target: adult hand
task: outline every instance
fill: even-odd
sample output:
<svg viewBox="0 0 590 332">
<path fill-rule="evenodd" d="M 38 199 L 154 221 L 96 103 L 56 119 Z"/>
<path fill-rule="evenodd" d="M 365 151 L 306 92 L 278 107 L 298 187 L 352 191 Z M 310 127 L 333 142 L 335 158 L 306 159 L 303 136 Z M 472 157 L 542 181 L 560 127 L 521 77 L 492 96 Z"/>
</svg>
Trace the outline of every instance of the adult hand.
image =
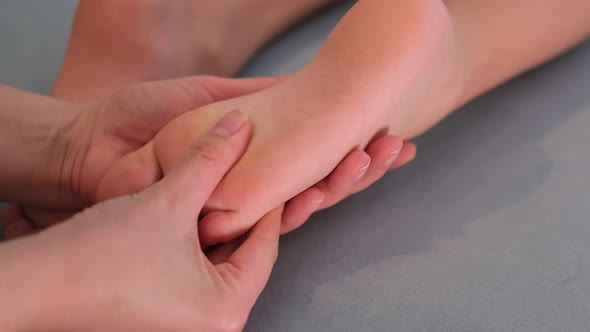
<svg viewBox="0 0 590 332">
<path fill-rule="evenodd" d="M 55 130 L 55 138 L 45 138 L 53 144 L 45 149 L 52 155 L 42 169 L 50 174 L 41 177 L 54 185 L 55 191 L 48 195 L 36 194 L 34 199 L 27 200 L 26 206 L 8 208 L 2 222 L 8 237 L 21 235 L 34 229 L 41 229 L 67 218 L 84 208 L 95 203 L 98 184 L 111 166 L 119 159 L 141 147 L 151 140 L 160 129 L 177 116 L 210 103 L 251 93 L 268 87 L 279 82 L 280 78 L 238 79 L 229 79 L 200 76 L 146 83 L 123 90 L 104 99 L 82 105 L 63 102 L 59 104 L 62 109 L 67 109 L 68 119 Z M 121 181 L 130 185 L 148 186 L 160 179 L 159 169 L 139 169 L 131 171 L 129 176 Z"/>
<path fill-rule="evenodd" d="M 283 213 L 281 235 L 290 232 L 301 226 L 314 212 L 331 207 L 349 196 L 365 189 L 384 176 L 386 172 L 402 167 L 413 160 L 416 154 L 416 146 L 410 142 L 401 142 L 397 137 L 388 135 L 380 138 L 371 143 L 365 151 L 358 149 L 349 154 L 345 158 L 327 178 L 297 196 L 288 202 Z M 54 212 L 36 209 L 32 213 L 36 219 L 27 218 L 21 207 L 15 204 L 9 204 L 0 215 L 0 228 L 4 229 L 4 235 L 7 240 L 31 234 L 55 223 L 68 216 L 69 212 Z M 141 184 L 147 187 L 148 183 Z"/>
<path fill-rule="evenodd" d="M 6 306 L 2 312 L 7 318 L 20 317 L 30 325 L 11 324 L 24 330 L 103 331 L 233 331 L 243 328 L 250 311 L 267 282 L 278 253 L 281 207 L 265 216 L 241 242 L 216 248 L 207 256 L 200 249 L 198 231 L 198 217 L 205 202 L 224 175 L 240 157 L 248 144 L 251 128 L 243 113 L 235 111 L 226 115 L 202 141 L 195 145 L 190 157 L 162 180 L 139 194 L 122 197 L 96 205 L 73 218 L 40 234 L 0 246 L 0 257 L 11 263 L 6 253 L 19 251 L 25 258 L 16 265 L 8 264 L 5 276 L 14 276 L 21 270 L 23 287 L 9 287 L 11 280 L 0 281 L 1 305 L 11 299 L 16 299 L 12 306 Z M 22 273 L 33 266 L 44 270 L 41 279 L 34 273 Z M 29 261 L 29 251 L 41 256 Z M 33 311 L 23 316 L 21 305 Z M 26 302 L 18 300 L 19 296 L 28 298 Z M 18 311 L 18 315 L 12 315 L 11 310 Z M 19 288 L 27 294 L 18 294 Z"/>
<path fill-rule="evenodd" d="M 276 78 L 245 79 L 237 80 L 200 76 L 141 84 L 117 93 L 105 99 L 77 107 L 70 105 L 77 113 L 61 132 L 62 146 L 52 147 L 60 157 L 54 159 L 56 165 L 50 165 L 46 168 L 55 171 L 56 182 L 61 189 L 61 194 L 51 198 L 51 203 L 21 206 L 11 205 L 6 208 L 0 218 L 0 227 L 4 228 L 5 237 L 10 239 L 38 231 L 70 217 L 75 213 L 94 203 L 98 184 L 107 171 L 115 162 L 146 144 L 165 125 L 175 117 L 209 103 L 248 94 L 268 87 L 280 81 Z M 387 136 L 374 141 L 365 151 L 357 150 L 350 153 L 330 176 L 289 202 L 284 214 L 283 232 L 287 232 L 300 226 L 313 211 L 331 206 L 351 194 L 367 187 L 384 175 L 387 170 L 399 167 L 413 159 L 415 154 L 415 146 L 391 136 Z M 130 170 L 120 184 L 132 188 L 129 192 L 147 188 L 162 177 L 159 167 L 144 167 L 145 163 L 157 166 L 157 160 L 143 162 Z"/>
<path fill-rule="evenodd" d="M 333 206 L 351 195 L 366 189 L 384 176 L 388 171 L 397 169 L 412 161 L 416 155 L 416 146 L 411 142 L 404 142 L 397 136 L 388 135 L 377 139 L 370 143 L 366 150 L 357 149 L 348 154 L 328 177 L 289 201 L 283 214 L 281 234 L 285 234 L 301 226 L 310 217 L 312 213 Z"/>
</svg>

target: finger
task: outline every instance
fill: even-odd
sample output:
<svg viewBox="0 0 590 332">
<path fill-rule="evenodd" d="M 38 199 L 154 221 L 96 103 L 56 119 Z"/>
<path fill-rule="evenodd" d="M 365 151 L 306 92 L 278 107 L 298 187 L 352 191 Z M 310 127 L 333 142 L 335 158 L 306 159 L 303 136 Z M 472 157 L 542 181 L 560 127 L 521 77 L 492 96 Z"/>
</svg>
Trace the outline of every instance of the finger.
<svg viewBox="0 0 590 332">
<path fill-rule="evenodd" d="M 415 144 L 406 140 L 403 145 L 403 146 L 397 158 L 394 162 L 389 168 L 389 170 L 393 170 L 401 167 L 409 163 L 415 159 L 417 152 L 417 148 Z"/>
<path fill-rule="evenodd" d="M 32 228 L 28 230 L 23 232 L 21 236 L 21 237 L 25 237 L 37 234 L 39 233 L 39 230 L 33 227 Z"/>
<path fill-rule="evenodd" d="M 248 78 L 239 79 L 229 78 L 223 78 L 211 76 L 193 76 L 189 77 L 146 83 L 136 87 L 137 91 L 130 90 L 132 94 L 146 94 L 156 99 L 153 104 L 159 106 L 171 111 L 166 113 L 175 113 L 179 115 L 184 113 L 204 106 L 211 103 L 234 98 L 254 93 L 258 91 L 266 89 L 282 81 L 282 77 Z M 141 92 L 142 88 L 146 90 Z"/>
<path fill-rule="evenodd" d="M 283 215 L 282 228 L 282 234 L 287 233 L 301 226 L 310 216 L 314 212 L 319 209 L 325 209 L 341 201 L 351 194 L 356 184 L 364 179 L 366 175 L 373 167 L 373 161 L 370 155 L 361 150 L 355 150 L 345 157 L 332 173 L 325 179 L 303 193 L 297 196 L 289 202 Z M 373 143 L 378 149 L 371 149 L 374 155 L 379 158 L 389 149 L 395 149 L 392 144 L 393 140 L 382 138 Z M 323 202 L 318 206 L 314 206 L 314 202 L 320 194 L 323 194 Z M 379 151 L 381 154 L 375 154 L 374 151 Z M 374 169 L 371 173 L 375 174 Z"/>
<path fill-rule="evenodd" d="M 14 204 L 7 204 L 3 209 L 0 214 L 0 227 L 5 227 L 12 223 L 15 220 L 24 218 L 21 209 L 18 205 Z"/>
<path fill-rule="evenodd" d="M 206 93 L 210 103 L 238 97 L 254 93 L 268 88 L 275 85 L 284 80 L 284 77 L 243 78 L 239 79 L 231 78 L 223 78 L 211 76 L 198 76 L 186 78 L 185 81 L 181 81 L 185 86 L 185 87 L 194 91 L 201 91 L 198 93 Z M 202 104 L 197 107 L 203 106 Z"/>
<path fill-rule="evenodd" d="M 136 151 L 130 153 L 119 160 L 111 167 L 100 182 L 97 192 L 97 201 L 100 202 L 117 197 L 128 195 L 140 192 L 159 181 L 162 177 L 162 172 L 154 150 L 154 146 L 153 141 Z"/>
<path fill-rule="evenodd" d="M 17 238 L 25 236 L 32 234 L 36 232 L 35 226 L 28 221 L 25 217 L 22 211 L 21 207 L 15 204 L 10 204 L 5 207 L 0 215 L 0 240 L 8 240 Z"/>
<path fill-rule="evenodd" d="M 31 232 L 33 229 L 32 225 L 28 221 L 24 219 L 13 220 L 10 224 L 5 227 L 4 231 L 4 235 L 7 240 L 21 237 Z"/>
<path fill-rule="evenodd" d="M 251 134 L 251 127 L 244 113 L 237 111 L 232 111 L 225 115 L 221 119 L 207 135 L 194 145 L 187 161 L 171 171 L 164 179 L 154 186 L 152 191 L 147 194 L 155 195 L 156 200 L 164 199 L 171 208 L 184 215 L 184 219 L 192 221 L 199 213 L 207 199 L 226 173 L 241 156 L 245 150 Z"/>
<path fill-rule="evenodd" d="M 44 229 L 63 221 L 72 217 L 73 214 L 72 211 L 66 211 L 38 208 L 27 207 L 21 210 L 23 218 L 27 220 L 32 224 L 34 228 Z"/>
<path fill-rule="evenodd" d="M 398 161 L 402 153 L 396 153 L 402 143 L 397 137 L 387 136 L 377 140 L 371 144 L 368 150 L 370 159 L 369 166 L 365 164 L 366 160 L 361 151 L 354 151 L 346 157 L 328 177 L 303 193 L 297 196 L 288 203 L 283 214 L 281 234 L 285 234 L 301 226 L 310 216 L 314 212 L 319 209 L 323 209 L 331 206 L 342 200 L 352 193 L 365 188 L 383 176 L 387 170 L 387 165 L 404 165 Z M 324 197 L 323 203 L 318 206 L 313 205 L 322 193 Z M 411 153 L 406 153 L 403 162 L 407 163 L 413 158 Z M 409 152 L 414 145 L 410 143 L 406 143 L 402 151 L 409 145 Z"/>
<path fill-rule="evenodd" d="M 371 143 L 367 149 L 367 152 L 371 158 L 372 162 L 366 173 L 355 185 L 351 193 L 355 193 L 363 190 L 367 188 L 372 184 L 384 176 L 392 164 L 396 161 L 403 146 L 403 141 L 398 137 L 389 135 L 380 138 Z"/>
<path fill-rule="evenodd" d="M 325 194 L 319 189 L 315 187 L 311 187 L 291 200 L 286 204 L 282 217 L 281 226 L 281 234 L 286 234 L 298 228 L 305 223 L 314 212 L 318 210 L 325 199 Z"/>
<path fill-rule="evenodd" d="M 222 243 L 230 242 L 248 232 L 251 226 L 244 223 L 243 220 L 244 216 L 232 211 L 214 211 L 207 214 L 199 223 L 199 235 L 201 246 L 205 248 Z M 285 207 L 282 224 L 281 234 L 287 233 L 301 226 L 310 216 L 314 212 L 320 208 L 325 197 L 324 192 L 315 186 L 293 198 Z"/>
<path fill-rule="evenodd" d="M 365 151 L 359 150 L 355 150 L 345 157 L 342 161 L 329 176 L 314 186 L 323 192 L 326 197 L 320 207 L 322 209 L 332 206 L 348 196 L 357 182 L 361 179 L 368 170 L 372 162 L 370 157 Z"/>
<path fill-rule="evenodd" d="M 244 243 L 245 237 L 240 237 L 230 242 L 219 245 L 211 248 L 206 251 L 206 255 L 210 262 L 214 265 L 225 263 L 232 254 Z"/>
<path fill-rule="evenodd" d="M 279 208 L 272 211 L 260 220 L 247 237 L 243 244 L 228 258 L 227 263 L 233 272 L 240 289 L 244 291 L 245 300 L 253 304 L 259 296 L 267 283 L 278 254 L 279 237 L 281 220 L 282 208 Z M 218 265 L 218 269 L 223 269 L 226 264 Z"/>
<path fill-rule="evenodd" d="M 203 219 L 199 222 L 199 226 L 198 230 L 199 234 L 199 239 L 202 247 L 205 248 L 232 241 L 238 238 L 249 231 L 253 224 L 244 223 L 243 220 L 244 216 L 234 211 L 213 211 L 206 214 Z"/>
<path fill-rule="evenodd" d="M 112 117 L 117 120 L 120 126 L 128 131 L 132 128 L 136 128 L 135 139 L 142 142 L 147 142 L 157 134 L 170 121 L 183 114 L 200 108 L 211 103 L 250 94 L 268 88 L 283 80 L 279 77 L 236 79 L 220 78 L 209 76 L 193 76 L 182 78 L 145 83 L 137 85 L 114 95 L 109 100 L 108 111 L 112 112 Z M 127 110 L 126 117 L 121 118 L 121 109 Z"/>
</svg>

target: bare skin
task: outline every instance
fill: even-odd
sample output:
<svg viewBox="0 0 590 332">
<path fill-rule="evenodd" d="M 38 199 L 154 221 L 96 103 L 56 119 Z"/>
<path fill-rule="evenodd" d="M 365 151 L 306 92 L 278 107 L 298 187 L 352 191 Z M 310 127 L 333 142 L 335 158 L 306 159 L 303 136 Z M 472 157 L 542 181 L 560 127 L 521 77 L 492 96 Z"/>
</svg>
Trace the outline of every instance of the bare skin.
<svg viewBox="0 0 590 332">
<path fill-rule="evenodd" d="M 0 309 L 2 313 L 2 331 L 16 332 L 27 331 L 237 331 L 243 328 L 251 309 L 267 282 L 278 253 L 281 209 L 277 209 L 263 218 L 244 241 L 220 247 L 206 255 L 200 250 L 198 229 L 195 220 L 210 192 L 247 146 L 252 127 L 240 113 L 227 115 L 194 149 L 190 157 L 171 174 L 144 192 L 97 205 L 46 232 L 21 239 L 0 244 L 0 260 L 2 267 L 0 278 Z"/>
<path fill-rule="evenodd" d="M 247 3 L 221 2 L 211 5 L 198 0 L 168 2 L 136 0 L 122 2 L 109 0 L 99 2 L 82 0 L 77 11 L 68 50 L 61 73 L 54 89 L 53 95 L 67 101 L 83 101 L 88 105 L 103 104 L 114 95 L 127 95 L 127 102 L 107 103 L 113 110 L 115 120 L 118 112 L 123 117 L 131 111 L 129 107 L 135 105 L 145 108 L 152 106 L 132 101 L 135 97 L 127 85 L 152 79 L 158 80 L 197 73 L 228 75 L 237 70 L 257 48 L 285 28 L 311 12 L 329 4 L 332 0 L 287 2 L 253 0 Z M 300 226 L 309 216 L 309 212 L 336 204 L 350 194 L 363 190 L 379 179 L 389 170 L 399 168 L 414 159 L 416 150 L 414 145 L 391 136 L 376 139 L 366 150 L 357 149 L 348 154 L 330 175 L 290 201 L 283 217 L 283 232 L 288 232 Z M 72 211 L 61 206 L 29 206 L 10 206 L 0 221 L 5 230 L 5 237 L 11 239 L 39 231 L 69 216 Z M 140 164 L 117 182 L 121 193 L 135 192 L 158 181 L 152 166 L 143 168 Z M 204 85 L 192 87 L 212 95 L 224 95 L 223 86 Z M 92 203 L 95 197 L 86 191 L 84 201 Z M 244 15 L 245 11 L 255 11 L 257 15 Z M 92 107 L 87 106 L 83 112 L 92 112 Z M 213 82 L 204 76 L 202 82 Z"/>
<path fill-rule="evenodd" d="M 199 244 L 211 244 L 235 237 L 247 230 L 269 211 L 326 176 L 351 149 L 362 147 L 384 128 L 408 138 L 425 131 L 461 104 L 514 76 L 562 52 L 590 35 L 590 23 L 585 16 L 590 10 L 590 3 L 579 0 L 545 0 L 533 7 L 526 1 L 499 2 L 494 0 L 454 1 L 365 0 L 358 3 L 332 35 L 316 59 L 297 75 L 270 89 L 251 95 L 211 105 L 170 122 L 152 141 L 115 165 L 101 184 L 103 197 L 113 193 L 113 183 L 129 165 L 128 160 L 137 157 L 150 157 L 158 162 L 148 166 L 162 168 L 170 179 L 146 194 L 128 198 L 130 210 L 115 204 L 102 206 L 87 215 L 82 215 L 76 223 L 67 223 L 42 238 L 57 234 L 61 240 L 83 239 L 64 252 L 90 253 L 88 257 L 96 260 L 96 248 L 81 249 L 86 245 L 113 239 L 124 246 L 133 238 L 139 247 L 148 243 L 154 255 L 145 255 L 143 250 L 129 251 L 141 256 L 122 256 L 120 249 L 110 253 L 112 260 L 105 260 L 112 269 L 98 267 L 95 273 L 86 274 L 74 269 L 75 280 L 97 285 L 113 277 L 111 270 L 127 268 L 148 257 L 159 257 L 181 244 L 188 261 L 194 263 L 195 253 L 203 258 L 194 241 L 180 241 L 177 236 L 162 236 L 175 227 L 143 227 L 147 217 L 153 217 L 154 226 L 172 211 L 182 213 L 182 225 L 194 229 L 195 201 L 200 208 L 209 194 L 192 196 L 198 174 L 178 171 L 184 157 L 189 157 L 194 141 L 204 141 L 217 119 L 239 107 L 247 113 L 254 125 L 254 134 L 250 147 L 213 193 L 204 209 L 209 212 L 199 228 Z M 279 233 L 278 212 L 272 212 L 274 223 L 262 221 L 254 229 L 252 239 L 272 239 L 271 246 L 250 251 L 250 262 L 267 262 L 264 267 L 256 266 L 248 270 L 263 272 L 247 290 L 254 290 L 244 307 L 248 309 L 267 278 L 276 253 L 275 246 Z M 154 304 L 151 291 L 130 287 L 147 276 L 160 277 L 171 271 L 167 267 L 164 273 L 149 273 L 152 267 L 168 266 L 172 254 L 162 256 L 163 265 L 138 264 L 139 269 L 121 274 L 122 287 L 116 288 L 115 297 L 123 295 L 122 291 L 137 290 L 128 297 L 141 300 L 141 294 L 150 294 L 147 304 Z M 18 317 L 24 313 L 36 313 L 38 308 L 19 310 L 18 305 L 43 302 L 39 301 L 11 302 L 13 298 L 22 299 L 19 292 L 5 305 L 20 315 L 10 315 L 15 330 L 31 330 L 29 323 L 42 316 Z M 34 261 L 7 258 L 11 263 L 2 285 L 15 284 Z M 182 302 L 172 314 L 195 318 L 195 308 Z M 180 284 L 190 284 L 196 280 L 182 268 L 178 272 Z M 145 330 L 146 326 L 135 325 L 133 317 L 115 322 L 129 324 L 122 329 Z M 143 312 L 134 317 L 157 317 L 163 301 L 157 301 L 156 310 Z M 70 313 L 85 309 L 76 300 L 74 306 L 67 306 L 57 314 Z M 164 291 L 164 300 L 176 292 L 176 284 L 166 279 L 161 290 L 172 285 L 172 291 Z M 122 228 L 132 233 L 120 237 L 108 235 L 109 230 L 118 230 Z M 2 252 L 11 258 L 24 242 L 19 243 Z M 179 328 L 199 326 L 197 322 L 188 321 L 186 326 L 175 316 L 170 323 L 183 324 Z M 40 286 L 49 279 L 62 281 L 60 274 L 43 275 Z M 23 290 L 23 294 L 30 293 L 30 289 L 8 287 L 3 294 Z M 153 241 L 137 241 L 136 234 L 142 231 Z M 244 316 L 238 315 L 231 327 L 238 328 L 243 324 Z M 157 208 L 145 217 L 144 203 Z M 40 291 L 55 291 L 54 285 L 45 283 Z M 168 186 L 183 190 L 177 195 L 164 190 Z M 269 111 L 281 105 L 286 111 L 274 115 Z M 185 209 L 160 204 L 164 202 L 182 204 Z M 92 317 L 97 320 L 95 304 L 102 301 L 92 301 Z M 392 33 L 391 22 L 401 25 L 397 33 Z M 362 29 L 368 26 L 373 29 L 369 39 Z M 209 150 L 210 154 L 201 160 L 212 161 L 215 150 Z M 260 236 L 260 229 L 268 229 L 270 237 Z M 111 221 L 106 228 L 101 222 L 104 215 Z M 184 299 L 186 287 L 173 300 Z M 106 305 L 107 314 L 113 314 L 113 307 Z M 116 263 L 122 257 L 126 259 L 120 267 Z M 73 329 L 85 328 L 84 324 L 74 325 Z M 61 251 L 49 251 L 62 258 Z M 114 317 L 120 318 L 121 312 L 115 310 Z M 107 329 L 115 329 L 121 326 L 107 325 Z M 74 314 L 69 316 L 79 319 L 84 316 Z M 151 328 L 162 322 L 150 322 Z M 209 301 L 203 310 L 212 308 Z M 258 259 L 269 253 L 268 259 Z M 60 298 L 50 293 L 49 298 Z"/>
<path fill-rule="evenodd" d="M 590 9 L 590 2 L 579 0 L 547 0 L 531 9 L 527 1 L 498 2 L 494 0 L 467 1 L 397 0 L 365 0 L 357 3 L 328 38 L 316 58 L 296 75 L 271 88 L 252 95 L 207 106 L 195 113 L 189 113 L 171 123 L 158 134 L 152 146 L 141 150 L 138 154 L 155 155 L 164 172 L 173 167 L 184 155 L 182 146 L 197 139 L 224 113 L 236 109 L 244 111 L 253 120 L 255 132 L 249 149 L 216 189 L 206 207 L 212 212 L 201 222 L 203 239 L 208 244 L 224 242 L 245 232 L 265 213 L 326 176 L 351 149 L 364 146 L 378 133 L 385 129 L 407 139 L 423 133 L 465 102 L 564 51 L 590 36 L 590 23 L 585 15 Z M 114 179 L 101 185 L 101 197 L 109 197 Z M 122 164 L 115 167 L 109 177 L 117 179 L 126 166 Z M 282 113 L 271 111 L 282 106 Z"/>
<path fill-rule="evenodd" d="M 231 1 L 179 0 L 170 1 L 150 0 L 107 0 L 101 1 L 81 0 L 76 14 L 69 46 L 62 70 L 53 91 L 55 97 L 70 100 L 83 100 L 106 96 L 119 89 L 136 83 L 194 75 L 231 76 L 263 45 L 286 28 L 311 13 L 335 1 L 333 0 L 311 0 L 289 1 L 263 0 Z"/>
</svg>

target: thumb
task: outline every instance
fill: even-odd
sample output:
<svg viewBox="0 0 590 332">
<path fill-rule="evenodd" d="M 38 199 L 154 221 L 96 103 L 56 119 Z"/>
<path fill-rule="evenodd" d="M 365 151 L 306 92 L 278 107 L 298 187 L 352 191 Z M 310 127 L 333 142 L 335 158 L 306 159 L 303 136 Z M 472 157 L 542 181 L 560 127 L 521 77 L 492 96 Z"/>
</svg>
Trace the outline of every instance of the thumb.
<svg viewBox="0 0 590 332">
<path fill-rule="evenodd" d="M 278 255 L 279 240 L 283 207 L 282 206 L 265 215 L 254 227 L 241 246 L 228 258 L 226 263 L 218 265 L 216 269 L 224 269 L 229 265 L 238 274 L 232 274 L 236 278 L 244 299 L 253 305 L 267 284 Z"/>
<path fill-rule="evenodd" d="M 111 98 L 111 103 L 114 103 L 112 117 L 120 123 L 122 129 L 135 128 L 134 137 L 142 142 L 147 142 L 169 122 L 181 115 L 215 102 L 238 97 L 260 91 L 279 83 L 282 79 L 277 77 L 261 78 L 233 79 L 204 76 L 193 76 L 169 80 L 150 82 L 137 85 L 118 94 Z M 130 110 L 121 121 L 121 105 L 125 109 Z"/>
<path fill-rule="evenodd" d="M 116 162 L 107 172 L 101 180 L 98 186 L 96 198 L 98 202 L 122 196 L 134 194 L 144 190 L 158 181 L 162 178 L 162 172 L 154 150 L 153 140 L 141 148 L 125 156 Z"/>
<path fill-rule="evenodd" d="M 193 76 L 168 80 L 145 83 L 142 85 L 148 95 L 155 99 L 152 104 L 168 108 L 172 113 L 176 113 L 175 117 L 187 111 L 191 111 L 211 103 L 234 98 L 254 93 L 268 88 L 280 82 L 285 79 L 278 77 L 248 78 L 224 78 L 209 76 Z"/>
<path fill-rule="evenodd" d="M 155 200 L 164 200 L 171 209 L 180 214 L 181 219 L 193 222 L 199 214 L 206 201 L 224 176 L 241 156 L 247 147 L 251 133 L 251 127 L 244 113 L 237 111 L 232 111 L 223 116 L 210 132 L 193 146 L 186 161 L 175 168 L 160 182 L 147 190 L 146 195 L 155 195 Z"/>
</svg>

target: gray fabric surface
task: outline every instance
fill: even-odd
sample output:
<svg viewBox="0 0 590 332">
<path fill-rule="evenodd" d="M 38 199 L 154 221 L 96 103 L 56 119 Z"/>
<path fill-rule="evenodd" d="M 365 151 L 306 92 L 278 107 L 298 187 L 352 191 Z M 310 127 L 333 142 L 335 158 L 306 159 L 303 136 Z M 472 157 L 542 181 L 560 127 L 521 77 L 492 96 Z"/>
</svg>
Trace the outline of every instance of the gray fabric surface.
<svg viewBox="0 0 590 332">
<path fill-rule="evenodd" d="M 282 239 L 280 257 L 268 287 L 253 311 L 247 331 L 587 331 L 590 324 L 590 191 L 589 151 L 590 130 L 590 42 L 555 61 L 519 78 L 469 104 L 418 140 L 419 157 L 412 165 L 389 175 L 369 190 L 315 216 L 303 228 Z M 69 19 L 75 4 L 71 1 L 0 1 L 0 82 L 42 92 L 48 91 L 57 70 L 67 37 Z M 244 76 L 292 72 L 309 60 L 327 33 L 345 10 L 344 6 L 316 18 L 303 27 L 296 29 L 264 51 L 244 71 Z"/>
</svg>

